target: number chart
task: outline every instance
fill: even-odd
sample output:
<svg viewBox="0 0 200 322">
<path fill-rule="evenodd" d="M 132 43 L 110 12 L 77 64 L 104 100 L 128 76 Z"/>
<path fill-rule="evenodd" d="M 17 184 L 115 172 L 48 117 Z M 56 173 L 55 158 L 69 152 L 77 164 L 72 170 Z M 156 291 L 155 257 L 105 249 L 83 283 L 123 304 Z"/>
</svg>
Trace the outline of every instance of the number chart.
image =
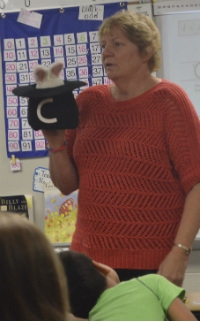
<svg viewBox="0 0 200 322">
<path fill-rule="evenodd" d="M 61 75 L 64 80 L 80 80 L 88 84 L 84 87 L 93 86 L 100 84 L 110 84 L 111 81 L 106 76 L 101 59 L 101 49 L 98 37 L 98 28 L 103 19 L 122 9 L 119 3 L 108 3 L 110 4 L 73 7 L 67 7 L 62 10 L 57 9 L 40 10 L 36 12 L 42 15 L 42 20 L 40 28 L 36 28 L 17 21 L 19 13 L 8 13 L 0 18 L 1 45 L 4 99 L 5 125 L 6 134 L 7 156 L 10 158 L 13 154 L 19 158 L 38 157 L 47 156 L 48 152 L 45 147 L 45 139 L 41 130 L 35 132 L 30 126 L 27 119 L 28 99 L 24 97 L 17 97 L 11 92 L 16 86 L 25 85 L 29 85 L 35 83 L 33 70 L 39 64 L 43 65 L 47 67 L 52 63 L 58 60 L 62 61 L 64 65 Z M 123 2 L 123 9 L 127 9 L 127 3 Z M 79 89 L 74 92 L 75 98 L 79 91 Z M 84 90 L 83 86 L 80 90 Z"/>
</svg>

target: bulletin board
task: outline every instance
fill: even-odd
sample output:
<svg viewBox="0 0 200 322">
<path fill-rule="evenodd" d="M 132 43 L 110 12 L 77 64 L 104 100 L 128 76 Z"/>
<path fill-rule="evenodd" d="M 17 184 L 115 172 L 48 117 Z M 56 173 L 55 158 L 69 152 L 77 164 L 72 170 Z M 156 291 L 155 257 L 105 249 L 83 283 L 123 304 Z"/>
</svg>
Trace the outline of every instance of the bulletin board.
<svg viewBox="0 0 200 322">
<path fill-rule="evenodd" d="M 127 2 L 121 3 L 110 3 L 102 5 L 89 5 L 73 7 L 69 7 L 62 9 L 37 10 L 36 13 L 40 14 L 42 18 L 40 27 L 34 21 L 32 26 L 17 21 L 19 16 L 19 12 L 6 13 L 5 15 L 1 15 L 0 22 L 2 62 L 3 80 L 4 108 L 6 137 L 7 155 L 9 159 L 13 154 L 18 158 L 29 158 L 47 156 L 48 152 L 45 147 L 45 140 L 41 130 L 35 131 L 29 126 L 27 118 L 28 98 L 14 96 L 12 92 L 13 88 L 20 85 L 27 85 L 35 83 L 33 70 L 36 65 L 41 64 L 47 67 L 55 61 L 60 60 L 64 63 L 64 68 L 61 75 L 63 79 L 71 81 L 77 79 L 84 81 L 89 86 L 100 84 L 109 84 L 110 82 L 105 73 L 101 59 L 101 50 L 98 38 L 98 28 L 103 19 L 122 9 L 127 9 Z M 73 95 L 77 96 L 79 90 L 75 90 Z"/>
</svg>

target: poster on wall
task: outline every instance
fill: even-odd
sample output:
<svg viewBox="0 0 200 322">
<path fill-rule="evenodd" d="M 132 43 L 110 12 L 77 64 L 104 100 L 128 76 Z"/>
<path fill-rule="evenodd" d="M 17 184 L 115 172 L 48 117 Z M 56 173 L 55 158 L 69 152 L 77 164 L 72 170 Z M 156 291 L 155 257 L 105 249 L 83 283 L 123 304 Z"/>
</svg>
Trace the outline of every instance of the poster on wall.
<svg viewBox="0 0 200 322">
<path fill-rule="evenodd" d="M 26 195 L 14 195 L 0 196 L 0 211 L 3 212 L 9 212 L 14 213 L 27 218 L 31 221 L 33 222 L 34 221 L 33 214 L 33 204 L 32 195 L 24 194 Z"/>
<path fill-rule="evenodd" d="M 51 243 L 55 245 L 68 245 L 71 243 L 73 234 L 74 233 L 78 208 L 78 190 L 77 190 L 66 196 L 61 193 L 60 190 L 55 187 L 52 182 L 44 183 L 45 214 L 45 234 Z"/>
<path fill-rule="evenodd" d="M 101 59 L 101 49 L 98 37 L 98 28 L 104 19 L 118 11 L 127 8 L 127 2 L 121 3 L 110 3 L 102 5 L 88 5 L 58 9 L 38 10 L 34 12 L 22 9 L 20 13 L 16 12 L 7 13 L 0 16 L 0 24 L 3 82 L 5 125 L 7 153 L 9 159 L 13 154 L 19 158 L 40 157 L 49 155 L 45 145 L 45 140 L 41 130 L 35 131 L 30 127 L 27 119 L 28 99 L 24 97 L 17 97 L 11 92 L 15 87 L 20 86 L 29 85 L 35 83 L 33 70 L 39 64 L 47 66 L 58 60 L 63 61 L 64 67 L 61 75 L 64 80 L 80 80 L 85 82 L 89 86 L 94 86 L 98 84 L 109 84 L 110 82 L 105 73 Z M 75 98 L 79 91 L 79 89 L 74 92 Z M 80 90 L 84 89 L 82 86 Z"/>
</svg>

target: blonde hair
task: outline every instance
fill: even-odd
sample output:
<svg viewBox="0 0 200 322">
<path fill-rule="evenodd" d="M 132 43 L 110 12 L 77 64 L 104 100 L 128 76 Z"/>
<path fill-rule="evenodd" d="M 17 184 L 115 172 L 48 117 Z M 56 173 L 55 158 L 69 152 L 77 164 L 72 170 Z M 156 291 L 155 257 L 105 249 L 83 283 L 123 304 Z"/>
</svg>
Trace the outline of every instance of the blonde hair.
<svg viewBox="0 0 200 322">
<path fill-rule="evenodd" d="M 0 320 L 47 320 L 51 321 L 55 320 L 66 320 L 67 313 L 71 310 L 69 308 L 67 283 L 62 264 L 59 259 L 52 246 L 40 229 L 33 223 L 17 214 L 7 213 L 0 212 L 0 307 Z"/>
<path fill-rule="evenodd" d="M 115 27 L 119 28 L 130 41 L 137 45 L 140 53 L 142 55 L 148 54 L 152 52 L 152 56 L 149 60 L 149 66 L 150 72 L 157 71 L 160 67 L 160 54 L 161 44 L 160 33 L 154 22 L 148 17 L 142 14 L 134 13 L 136 12 L 126 10 L 122 10 L 104 20 L 99 29 L 99 38 L 101 42 L 102 37 L 110 33 L 112 28 Z"/>
</svg>

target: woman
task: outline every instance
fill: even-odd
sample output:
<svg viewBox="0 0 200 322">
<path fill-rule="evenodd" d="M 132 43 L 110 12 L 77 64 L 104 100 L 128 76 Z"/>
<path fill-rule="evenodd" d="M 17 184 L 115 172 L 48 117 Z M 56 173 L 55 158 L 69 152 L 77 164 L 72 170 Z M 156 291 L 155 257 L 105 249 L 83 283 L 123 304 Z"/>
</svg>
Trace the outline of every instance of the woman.
<svg viewBox="0 0 200 322">
<path fill-rule="evenodd" d="M 44 131 L 50 150 L 50 167 L 51 177 L 55 185 L 66 195 L 79 187 L 79 207 L 76 228 L 70 249 L 85 253 L 92 258 L 116 269 L 122 280 L 156 271 L 178 285 L 182 284 L 192 244 L 200 225 L 200 141 L 199 120 L 194 108 L 187 95 L 179 86 L 153 76 L 152 72 L 158 70 L 160 66 L 159 52 L 161 45 L 159 32 L 153 21 L 146 16 L 127 11 L 122 11 L 104 20 L 98 32 L 102 49 L 102 61 L 108 77 L 114 82 L 108 86 L 102 85 L 89 88 L 80 93 L 77 98 L 80 115 L 79 125 L 76 130 L 68 130 L 66 134 L 67 148 L 64 143 L 64 131 Z"/>
<path fill-rule="evenodd" d="M 69 312 L 68 293 L 66 280 L 62 265 L 57 255 L 54 251 L 51 245 L 41 231 L 32 223 L 16 214 L 4 213 L 0 212 L 0 308 L 0 320 L 18 321 L 29 320 L 34 321 L 38 320 L 55 321 L 62 321 L 67 320 L 67 313 Z"/>
</svg>

